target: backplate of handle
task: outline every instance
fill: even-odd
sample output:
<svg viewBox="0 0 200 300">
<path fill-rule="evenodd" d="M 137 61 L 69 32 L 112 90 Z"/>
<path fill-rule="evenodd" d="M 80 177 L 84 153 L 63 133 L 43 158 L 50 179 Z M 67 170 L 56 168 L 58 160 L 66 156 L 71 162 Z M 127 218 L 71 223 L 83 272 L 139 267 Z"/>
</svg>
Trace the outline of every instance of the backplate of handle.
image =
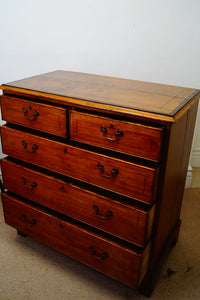
<svg viewBox="0 0 200 300">
<path fill-rule="evenodd" d="M 28 109 L 25 107 L 23 107 L 22 111 L 24 112 L 24 116 L 25 116 L 27 120 L 33 121 L 37 120 L 37 119 L 39 116 L 39 111 L 37 110 L 34 111 L 32 115 L 34 117 L 28 117 Z M 32 108 L 30 106 L 29 110 L 31 113 Z"/>
<path fill-rule="evenodd" d="M 32 146 L 32 150 L 28 150 L 27 147 L 28 147 L 28 143 L 24 140 L 23 142 L 22 140 L 22 145 L 23 145 L 25 150 L 29 153 L 35 153 L 38 148 L 38 146 L 39 145 L 35 144 Z"/>
<path fill-rule="evenodd" d="M 96 216 L 100 218 L 100 219 L 107 220 L 111 217 L 113 216 L 113 212 L 109 210 L 107 212 L 105 216 L 104 216 L 101 214 L 100 213 L 98 206 L 94 205 L 93 208 L 96 214 Z"/>
<path fill-rule="evenodd" d="M 104 169 L 104 166 L 100 163 L 99 162 L 97 166 L 100 171 L 101 176 L 108 178 L 112 178 L 116 177 L 119 172 L 120 171 L 116 168 L 113 168 L 111 172 L 111 175 L 107 174 Z"/>
<path fill-rule="evenodd" d="M 124 134 L 124 132 L 120 129 L 117 130 L 114 135 L 115 135 L 115 138 L 109 137 L 108 134 L 108 128 L 107 130 L 106 126 L 102 125 L 100 129 L 103 134 L 104 138 L 110 141 L 118 141 L 120 137 L 122 137 Z M 111 123 L 111 126 L 110 126 L 113 131 L 113 126 Z"/>
<path fill-rule="evenodd" d="M 27 180 L 23 177 L 22 176 L 22 181 L 25 187 L 31 190 L 32 190 L 37 187 L 37 183 L 35 182 L 34 182 L 30 185 L 27 184 Z"/>
<path fill-rule="evenodd" d="M 37 223 L 35 219 L 29 220 L 25 214 L 22 214 L 22 221 L 27 225 L 31 227 L 37 224 Z"/>
<path fill-rule="evenodd" d="M 97 253 L 95 249 L 95 247 L 91 246 L 89 248 L 91 255 L 95 257 L 96 259 L 101 260 L 106 260 L 104 259 L 108 258 L 108 253 L 104 252 L 100 254 Z"/>
</svg>

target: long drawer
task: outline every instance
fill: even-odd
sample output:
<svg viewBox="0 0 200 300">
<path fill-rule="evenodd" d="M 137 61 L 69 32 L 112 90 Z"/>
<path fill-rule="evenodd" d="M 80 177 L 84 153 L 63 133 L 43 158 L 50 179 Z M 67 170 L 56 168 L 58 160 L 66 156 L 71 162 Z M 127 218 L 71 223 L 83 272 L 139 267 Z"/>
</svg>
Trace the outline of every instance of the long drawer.
<svg viewBox="0 0 200 300">
<path fill-rule="evenodd" d="M 93 192 L 88 191 L 54 177 L 42 173 L 4 159 L 1 163 L 2 174 L 4 179 L 4 187 L 10 191 L 42 205 L 81 221 L 138 245 L 143 246 L 150 238 L 152 230 L 154 211 L 154 207 L 148 212 L 142 210 L 134 207 L 99 195 Z"/>
<path fill-rule="evenodd" d="M 32 163 L 57 172 L 95 185 L 144 202 L 149 203 L 153 202 L 155 198 L 156 186 L 156 169 L 125 161 L 75 147 L 62 143 L 25 132 L 4 126 L 1 129 L 3 153 L 27 162 Z"/>
<path fill-rule="evenodd" d="M 21 125 L 26 127 L 31 128 L 49 133 L 63 137 L 67 137 L 67 110 L 64 108 L 46 104 L 39 103 L 31 101 L 24 100 L 19 98 L 15 98 L 6 96 L 1 96 L 1 103 L 2 119 L 8 122 Z"/>
<path fill-rule="evenodd" d="M 16 228 L 20 231 L 62 252 L 115 278 L 125 283 L 136 287 L 138 283 L 144 275 L 147 267 L 149 252 L 149 247 L 142 253 L 140 254 L 128 248 L 95 233 L 89 231 L 79 226 L 60 219 L 42 210 L 21 201 L 7 194 L 2 194 L 5 219 L 6 223 Z"/>
<path fill-rule="evenodd" d="M 104 148 L 111 149 L 117 151 L 126 153 L 140 157 L 156 161 L 159 161 L 160 157 L 162 137 L 162 128 L 149 126 L 136 123 L 132 123 L 113 119 L 106 117 L 99 116 L 80 112 L 72 110 L 70 113 L 70 135 L 71 139 L 85 143 L 90 144 Z"/>
</svg>

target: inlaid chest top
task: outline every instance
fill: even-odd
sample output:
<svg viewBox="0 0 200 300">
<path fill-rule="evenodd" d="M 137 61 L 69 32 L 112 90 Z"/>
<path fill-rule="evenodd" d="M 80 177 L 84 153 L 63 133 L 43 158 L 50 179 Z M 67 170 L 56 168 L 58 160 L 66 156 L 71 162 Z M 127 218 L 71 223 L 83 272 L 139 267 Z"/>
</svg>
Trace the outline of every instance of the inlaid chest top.
<svg viewBox="0 0 200 300">
<path fill-rule="evenodd" d="M 2 90 L 13 90 L 25 93 L 25 90 L 31 90 L 32 94 L 37 93 L 54 95 L 56 100 L 56 96 L 68 97 L 62 102 L 75 103 L 78 101 L 83 103 L 87 102 L 87 106 L 98 106 L 98 104 L 110 107 L 114 110 L 117 109 L 127 109 L 130 111 L 138 111 L 148 112 L 154 114 L 172 117 L 179 111 L 193 98 L 198 96 L 198 90 L 188 88 L 138 81 L 88 74 L 65 71 L 56 71 L 8 83 L 1 86 Z"/>
</svg>

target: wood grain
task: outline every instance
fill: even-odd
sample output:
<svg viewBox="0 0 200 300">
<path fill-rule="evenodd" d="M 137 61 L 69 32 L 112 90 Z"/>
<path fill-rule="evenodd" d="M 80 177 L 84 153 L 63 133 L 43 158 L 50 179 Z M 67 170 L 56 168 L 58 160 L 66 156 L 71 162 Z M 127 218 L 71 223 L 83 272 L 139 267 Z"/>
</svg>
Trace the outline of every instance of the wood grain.
<svg viewBox="0 0 200 300">
<path fill-rule="evenodd" d="M 160 274 L 161 268 L 164 261 L 171 250 L 171 247 L 177 242 L 181 223 L 180 214 L 183 196 L 184 188 L 190 153 L 195 122 L 197 110 L 198 102 L 194 102 L 188 111 L 179 118 L 175 124 L 168 128 L 167 136 L 169 135 L 168 147 L 165 151 L 164 155 L 166 160 L 164 164 L 163 183 L 161 182 L 160 196 L 157 202 L 157 207 L 155 215 L 152 244 L 148 270 L 141 285 L 140 290 L 144 292 L 146 295 L 150 296 L 157 280 Z"/>
<path fill-rule="evenodd" d="M 156 169 L 151 168 L 114 158 L 101 154 L 68 145 L 24 132 L 3 126 L 1 129 L 3 153 L 21 160 L 41 166 L 48 169 L 83 181 L 118 193 L 147 203 L 150 203 L 154 201 L 155 194 L 154 191 L 158 188 L 155 185 Z M 32 151 L 32 146 L 37 145 L 38 149 L 32 153 L 27 152 L 23 145 L 24 140 L 27 144 L 27 150 Z M 117 169 L 118 173 L 115 177 L 112 173 L 113 169 Z M 100 163 L 104 168 L 104 174 L 98 167 Z"/>
<path fill-rule="evenodd" d="M 141 280 L 140 271 L 140 265 L 145 257 L 127 248 L 78 226 L 59 219 L 48 213 L 44 212 L 39 209 L 28 204 L 26 204 L 8 195 L 3 194 L 3 204 L 6 223 L 16 228 L 20 231 L 62 252 L 111 276 L 125 283 L 136 287 L 138 280 Z M 109 256 L 104 259 L 98 259 L 91 253 L 90 249 L 91 245 L 95 250 L 95 254 L 101 258 L 103 253 L 105 253 Z"/>
<path fill-rule="evenodd" d="M 21 165 L 13 163 L 5 159 L 1 161 L 1 168 L 4 181 L 4 187 L 10 191 L 35 202 L 76 219 L 115 235 L 128 241 L 142 246 L 150 239 L 152 230 L 151 221 L 149 224 L 149 213 L 135 207 L 121 203 L 94 193 L 58 179 L 30 169 Z M 113 215 L 105 219 L 102 219 L 102 215 L 105 218 L 110 210 Z M 94 207 L 95 206 L 99 208 L 99 212 L 96 214 Z M 27 180 L 25 185 L 23 179 Z M 36 182 L 36 187 L 32 184 Z M 101 217 L 96 216 L 99 214 Z"/>
<path fill-rule="evenodd" d="M 190 110 L 185 113 L 176 123 L 172 125 L 170 132 L 169 146 L 168 147 L 167 166 L 165 172 L 166 175 L 163 185 L 162 195 L 160 207 L 155 245 L 154 260 L 157 259 L 164 246 L 169 235 L 177 223 L 180 217 L 180 213 L 183 196 L 185 182 L 187 170 L 188 166 L 193 134 L 197 110 L 198 101 L 191 106 Z"/>
<path fill-rule="evenodd" d="M 140 120 L 156 121 L 162 124 L 166 124 L 166 122 L 175 122 L 176 119 L 180 117 L 178 116 L 183 114 L 181 109 L 176 115 L 172 116 L 165 115 L 157 113 L 153 113 L 148 111 L 142 111 L 125 107 L 102 103 L 98 102 L 94 102 L 85 100 L 68 97 L 46 93 L 41 92 L 37 91 L 24 89 L 16 87 L 12 87 L 4 85 L 0 87 L 3 91 L 3 95 L 9 95 L 28 98 L 33 99 L 38 98 L 44 101 L 50 102 L 63 105 L 70 106 L 78 108 L 83 108 L 103 113 L 110 113 L 113 115 L 119 116 L 123 115 L 130 118 L 134 117 Z M 198 96 L 197 94 L 196 100 Z"/>
<path fill-rule="evenodd" d="M 142 125 L 138 123 L 133 123 L 107 118 L 101 116 L 88 114 L 75 111 L 71 110 L 70 113 L 70 137 L 71 139 L 92 145 L 99 146 L 103 148 L 111 149 L 117 151 L 134 155 L 140 157 L 145 158 L 156 161 L 159 161 L 160 157 L 162 134 L 162 128 L 155 127 Z M 104 134 L 101 129 L 102 127 L 106 128 L 106 132 Z M 117 131 L 122 132 L 122 135 L 116 136 Z"/>
<path fill-rule="evenodd" d="M 65 137 L 67 136 L 67 130 L 66 109 L 64 108 L 58 107 L 45 104 L 38 103 L 36 102 L 23 100 L 18 98 L 3 96 L 1 96 L 1 105 L 2 119 L 8 122 L 21 125 L 26 127 L 31 128 L 53 134 L 58 136 Z M 37 111 L 40 115 L 34 119 L 33 113 Z M 23 109 L 27 109 L 27 114 L 23 113 Z"/>
<path fill-rule="evenodd" d="M 189 96 L 194 93 L 199 93 L 194 89 L 159 84 L 123 79 L 75 72 L 59 71 L 44 74 L 6 84 L 0 87 L 4 89 L 5 86 L 13 87 L 57 95 L 63 96 L 74 99 L 85 100 L 88 102 L 104 103 L 106 105 L 110 105 L 144 111 L 171 116 L 175 115 L 186 103 Z"/>
<path fill-rule="evenodd" d="M 27 234 L 133 287 L 137 287 L 144 294 L 150 296 L 164 260 L 173 245 L 177 241 L 181 222 L 180 213 L 198 103 L 199 91 L 194 89 L 73 72 L 57 71 L 2 85 L 3 116 L 10 124 L 1 128 L 3 152 L 12 157 L 2 161 L 2 170 L 5 187 L 19 195 L 14 198 L 9 193 L 2 195 L 6 222 L 17 229 L 20 234 Z M 37 104 L 42 114 L 44 108 L 45 123 L 35 127 L 24 122 L 20 113 L 26 104 L 31 104 L 30 115 Z M 63 136 L 66 140 L 44 133 L 47 132 Z M 34 207 L 28 204 L 21 196 L 33 201 Z M 100 130 L 101 126 L 106 126 L 106 135 Z M 63 115 L 68 115 L 68 109 L 71 120 L 64 119 Z M 69 131 L 74 142 L 67 140 Z M 118 130 L 124 131 L 116 140 Z M 43 204 L 44 211 L 36 208 Z M 30 128 L 44 131 L 37 133 Z M 124 196 L 129 198 L 125 205 Z M 60 211 L 63 216 L 55 217 Z M 48 207 L 54 210 L 50 215 Z M 113 151 L 103 151 L 104 147 Z M 107 257 L 102 257 L 102 253 L 107 253 Z M 142 249 L 136 253 L 133 249 Z M 136 201 L 140 209 L 135 207 Z"/>
</svg>

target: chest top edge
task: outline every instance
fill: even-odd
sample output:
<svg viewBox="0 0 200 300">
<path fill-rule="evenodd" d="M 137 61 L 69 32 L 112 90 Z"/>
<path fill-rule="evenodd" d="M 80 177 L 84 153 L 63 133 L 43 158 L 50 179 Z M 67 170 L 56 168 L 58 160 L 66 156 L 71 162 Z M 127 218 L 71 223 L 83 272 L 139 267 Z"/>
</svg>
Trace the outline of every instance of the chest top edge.
<svg viewBox="0 0 200 300">
<path fill-rule="evenodd" d="M 200 96 L 200 91 L 194 89 L 140 81 L 95 75 L 75 72 L 61 71 L 57 71 L 31 77 L 17 81 L 1 85 L 0 87 L 5 93 L 29 95 L 33 97 L 40 97 L 45 100 L 50 100 L 51 102 L 85 108 L 115 113 L 148 118 L 159 121 L 172 123 L 190 107 L 192 103 L 196 101 Z"/>
</svg>

